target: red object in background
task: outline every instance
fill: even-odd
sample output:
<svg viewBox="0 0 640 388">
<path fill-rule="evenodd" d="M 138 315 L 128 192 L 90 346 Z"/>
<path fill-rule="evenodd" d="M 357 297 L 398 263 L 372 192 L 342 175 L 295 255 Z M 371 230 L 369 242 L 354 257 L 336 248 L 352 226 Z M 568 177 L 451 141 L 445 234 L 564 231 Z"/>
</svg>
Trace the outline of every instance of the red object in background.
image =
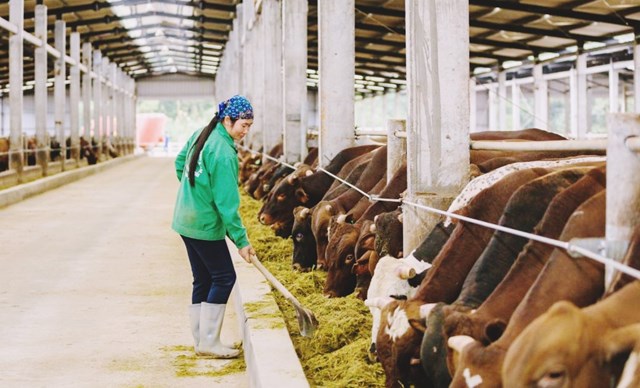
<svg viewBox="0 0 640 388">
<path fill-rule="evenodd" d="M 162 113 L 146 113 L 137 115 L 137 141 L 139 146 L 145 149 L 149 149 L 163 144 L 167 116 Z"/>
</svg>

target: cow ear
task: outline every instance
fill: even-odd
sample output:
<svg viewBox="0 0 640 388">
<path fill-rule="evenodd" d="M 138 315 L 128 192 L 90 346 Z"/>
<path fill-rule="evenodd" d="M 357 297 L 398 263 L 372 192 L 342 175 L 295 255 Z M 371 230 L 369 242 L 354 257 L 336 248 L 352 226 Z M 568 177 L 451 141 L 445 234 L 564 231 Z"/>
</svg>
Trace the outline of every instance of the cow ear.
<svg viewBox="0 0 640 388">
<path fill-rule="evenodd" d="M 624 359 L 626 359 L 629 352 L 637 348 L 638 343 L 640 343 L 640 324 L 637 323 L 614 330 L 606 335 L 603 341 L 602 360 L 606 362 L 610 362 L 619 356 L 625 356 Z"/>
<path fill-rule="evenodd" d="M 485 336 L 491 343 L 497 341 L 501 337 L 505 330 L 506 326 L 506 322 L 500 319 L 494 319 L 488 323 L 485 327 Z"/>
<path fill-rule="evenodd" d="M 296 198 L 302 203 L 307 203 L 309 200 L 309 198 L 306 192 L 302 188 L 298 188 L 295 192 Z"/>
<path fill-rule="evenodd" d="M 422 333 L 426 332 L 425 320 L 423 319 L 418 319 L 410 318 L 412 319 L 408 319 L 409 324 L 416 330 Z"/>
</svg>

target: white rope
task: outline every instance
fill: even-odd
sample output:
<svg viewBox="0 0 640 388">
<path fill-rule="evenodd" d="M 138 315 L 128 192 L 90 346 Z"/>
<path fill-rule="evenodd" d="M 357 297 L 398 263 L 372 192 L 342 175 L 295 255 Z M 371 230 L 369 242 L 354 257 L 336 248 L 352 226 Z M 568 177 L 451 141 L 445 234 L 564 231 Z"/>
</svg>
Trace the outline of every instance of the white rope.
<svg viewBox="0 0 640 388">
<path fill-rule="evenodd" d="M 238 146 L 246 151 L 262 155 L 264 157 L 277 163 L 285 166 L 290 168 L 296 171 L 296 167 L 281 160 L 273 157 L 265 153 L 253 151 L 253 150 L 247 147 L 242 145 L 238 145 Z"/>
<path fill-rule="evenodd" d="M 612 267 L 617 270 L 640 280 L 640 271 L 609 258 L 597 254 L 574 244 L 553 239 L 507 227 L 487 222 L 464 216 L 402 199 L 386 198 L 368 194 L 354 185 L 320 167 L 317 169 L 328 175 L 360 193 L 372 201 L 379 201 L 390 202 L 409 205 L 423 210 L 457 219 L 507 233 L 508 233 L 563 249 L 570 253 L 574 252 L 593 260 Z"/>
</svg>

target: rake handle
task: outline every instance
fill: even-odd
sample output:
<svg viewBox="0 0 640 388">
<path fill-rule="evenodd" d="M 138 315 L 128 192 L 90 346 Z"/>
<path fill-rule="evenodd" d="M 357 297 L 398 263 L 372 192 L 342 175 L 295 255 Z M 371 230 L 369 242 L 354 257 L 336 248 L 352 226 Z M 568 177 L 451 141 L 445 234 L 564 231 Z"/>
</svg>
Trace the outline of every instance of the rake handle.
<svg viewBox="0 0 640 388">
<path fill-rule="evenodd" d="M 266 269 L 258 259 L 256 255 L 250 255 L 250 261 L 265 277 L 274 287 L 277 290 L 287 299 L 297 307 L 302 309 L 302 305 L 300 303 L 281 282 Z"/>
</svg>

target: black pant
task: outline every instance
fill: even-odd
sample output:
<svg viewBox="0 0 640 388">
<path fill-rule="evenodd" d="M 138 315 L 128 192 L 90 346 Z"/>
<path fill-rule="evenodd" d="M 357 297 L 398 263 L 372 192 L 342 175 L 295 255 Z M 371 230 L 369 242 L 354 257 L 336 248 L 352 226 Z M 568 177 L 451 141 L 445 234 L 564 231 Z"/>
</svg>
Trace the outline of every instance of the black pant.
<svg viewBox="0 0 640 388">
<path fill-rule="evenodd" d="M 204 302 L 219 304 L 226 304 L 236 280 L 236 275 L 228 248 L 225 240 L 210 241 L 193 239 L 185 236 L 181 236 L 185 244 L 190 262 L 193 276 L 193 281 L 192 304 Z"/>
</svg>

